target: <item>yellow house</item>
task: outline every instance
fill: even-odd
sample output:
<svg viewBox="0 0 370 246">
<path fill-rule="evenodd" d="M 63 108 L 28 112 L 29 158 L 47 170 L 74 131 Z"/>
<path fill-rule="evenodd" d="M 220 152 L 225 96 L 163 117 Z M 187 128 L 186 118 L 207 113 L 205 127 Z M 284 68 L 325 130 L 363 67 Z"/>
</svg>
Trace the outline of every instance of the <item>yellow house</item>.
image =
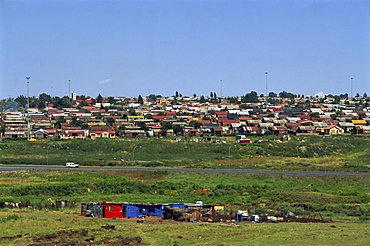
<svg viewBox="0 0 370 246">
<path fill-rule="evenodd" d="M 344 134 L 344 129 L 336 125 L 330 125 L 328 126 L 323 128 L 324 131 L 324 135 L 329 135 Z"/>
</svg>

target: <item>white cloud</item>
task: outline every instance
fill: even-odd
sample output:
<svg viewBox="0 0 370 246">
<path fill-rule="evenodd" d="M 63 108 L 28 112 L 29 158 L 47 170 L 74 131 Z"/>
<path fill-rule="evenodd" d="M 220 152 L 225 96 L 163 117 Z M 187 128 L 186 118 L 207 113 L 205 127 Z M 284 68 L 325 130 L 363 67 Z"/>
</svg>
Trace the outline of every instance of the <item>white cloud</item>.
<svg viewBox="0 0 370 246">
<path fill-rule="evenodd" d="M 100 81 L 99 80 L 99 84 L 106 84 L 111 82 L 113 80 L 111 79 L 105 79 Z"/>
<path fill-rule="evenodd" d="M 314 95 L 320 97 L 325 97 L 325 93 L 322 91 L 319 92 Z"/>
</svg>

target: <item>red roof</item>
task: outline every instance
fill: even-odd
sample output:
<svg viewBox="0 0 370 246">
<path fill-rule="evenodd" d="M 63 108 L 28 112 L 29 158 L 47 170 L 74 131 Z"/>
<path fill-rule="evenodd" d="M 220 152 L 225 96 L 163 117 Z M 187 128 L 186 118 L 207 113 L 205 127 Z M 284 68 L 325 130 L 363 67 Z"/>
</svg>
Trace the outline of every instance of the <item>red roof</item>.
<svg viewBox="0 0 370 246">
<path fill-rule="evenodd" d="M 152 116 L 152 119 L 168 119 L 168 116 Z"/>
<path fill-rule="evenodd" d="M 229 113 L 226 111 L 216 111 L 215 114 L 218 115 L 226 115 Z"/>
<path fill-rule="evenodd" d="M 211 121 L 209 120 L 197 120 L 197 122 L 204 124 L 211 124 Z"/>
<path fill-rule="evenodd" d="M 93 132 L 97 133 L 98 134 L 107 133 L 111 134 L 115 134 L 115 131 L 105 130 L 107 131 L 103 130 L 94 130 Z"/>
<path fill-rule="evenodd" d="M 328 130 L 333 128 L 338 126 L 336 125 L 330 125 L 324 128 L 324 129 Z"/>
<path fill-rule="evenodd" d="M 237 120 L 219 120 L 219 122 L 223 123 L 221 124 L 226 124 L 237 123 Z"/>
<path fill-rule="evenodd" d="M 281 109 L 283 108 L 278 107 L 280 108 L 274 107 L 268 107 L 268 109 L 274 111 L 275 112 L 283 110 Z"/>
<path fill-rule="evenodd" d="M 46 132 L 50 133 L 54 133 L 57 131 L 54 129 L 44 129 Z"/>
</svg>

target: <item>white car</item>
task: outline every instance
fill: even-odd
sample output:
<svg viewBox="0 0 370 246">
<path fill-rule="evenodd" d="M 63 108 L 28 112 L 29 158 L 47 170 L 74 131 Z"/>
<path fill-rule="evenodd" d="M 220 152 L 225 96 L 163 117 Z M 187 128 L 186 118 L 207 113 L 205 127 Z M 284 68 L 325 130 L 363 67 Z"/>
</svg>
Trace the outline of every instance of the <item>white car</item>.
<svg viewBox="0 0 370 246">
<path fill-rule="evenodd" d="M 79 168 L 79 164 L 78 164 L 71 162 L 67 162 L 66 164 L 66 168 Z"/>
</svg>

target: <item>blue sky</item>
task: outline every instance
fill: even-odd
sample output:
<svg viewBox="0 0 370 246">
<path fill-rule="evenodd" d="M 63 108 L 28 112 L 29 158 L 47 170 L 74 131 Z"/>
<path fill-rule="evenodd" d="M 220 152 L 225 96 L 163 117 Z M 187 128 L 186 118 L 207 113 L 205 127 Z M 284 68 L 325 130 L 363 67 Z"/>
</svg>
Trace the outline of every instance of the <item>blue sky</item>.
<svg viewBox="0 0 370 246">
<path fill-rule="evenodd" d="M 306 95 L 351 93 L 351 80 L 353 85 L 353 93 L 370 93 L 370 0 L 244 0 L 225 0 L 211 1 L 189 0 L 157 1 L 142 0 L 90 1 L 84 0 L 34 1 L 0 0 L 0 98 L 16 97 L 27 94 L 26 76 L 30 76 L 29 90 L 32 97 L 44 93 L 54 96 L 66 96 L 69 90 L 80 95 L 101 96 L 133 96 L 154 94 L 171 97 L 177 91 L 185 96 L 200 95 L 208 96 L 212 92 L 224 96 L 239 96 L 254 91 L 265 95 L 267 70 L 268 91 L 279 92 L 284 91 Z"/>
</svg>

